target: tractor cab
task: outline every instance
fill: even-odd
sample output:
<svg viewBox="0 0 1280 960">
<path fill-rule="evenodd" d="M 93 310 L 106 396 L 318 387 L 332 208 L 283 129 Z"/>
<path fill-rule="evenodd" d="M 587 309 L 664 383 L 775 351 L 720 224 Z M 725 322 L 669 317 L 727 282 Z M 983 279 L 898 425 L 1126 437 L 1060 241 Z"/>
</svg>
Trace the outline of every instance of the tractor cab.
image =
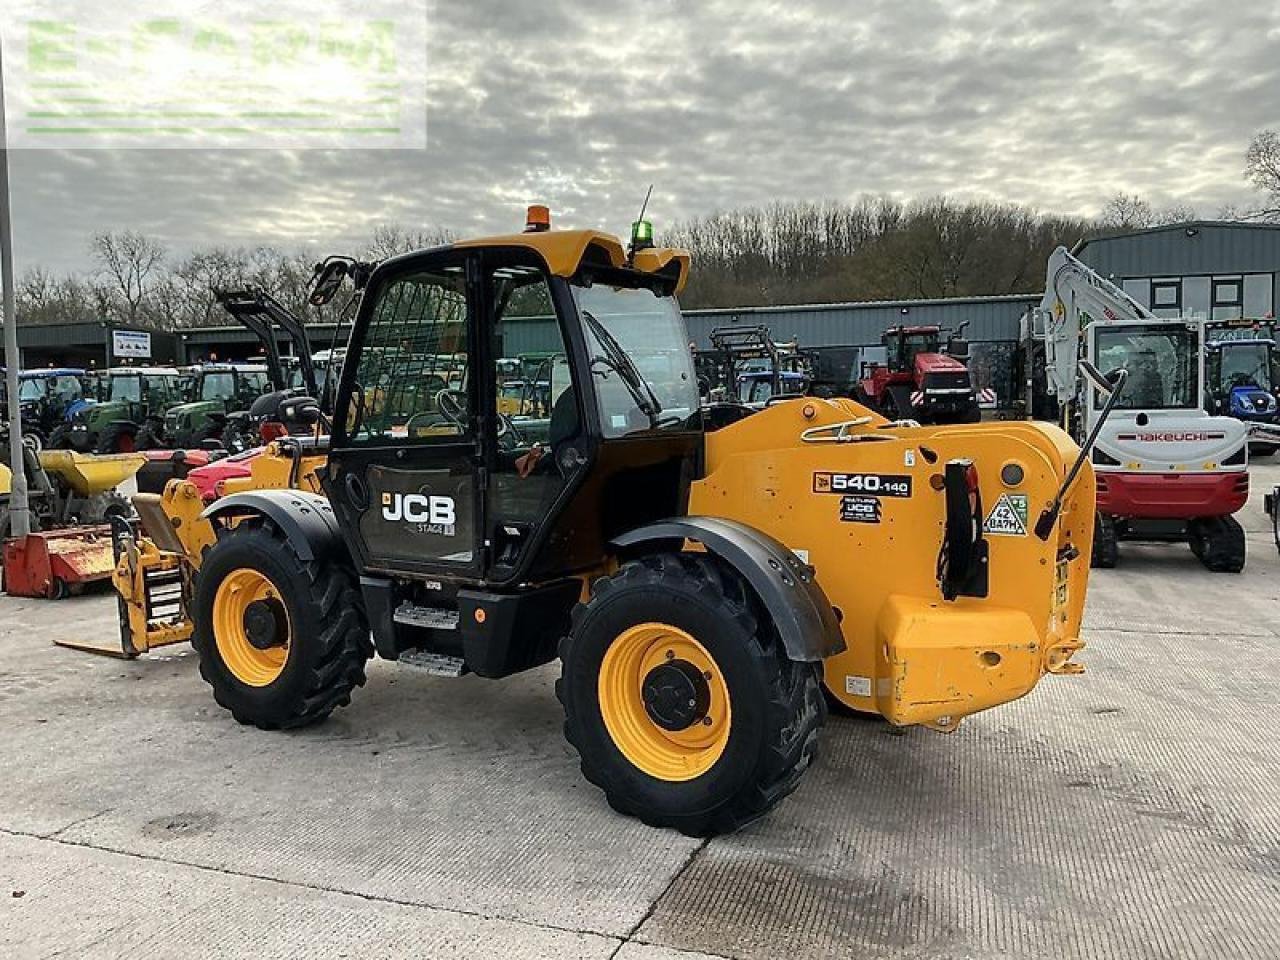
<svg viewBox="0 0 1280 960">
<path fill-rule="evenodd" d="M 1273 340 L 1260 339 L 1232 339 L 1207 343 L 1205 355 L 1205 390 L 1206 408 L 1212 413 L 1230 416 L 1250 422 L 1273 423 L 1277 421 L 1277 391 L 1280 387 L 1280 360 Z"/>
<path fill-rule="evenodd" d="M 24 432 L 43 445 L 54 431 L 66 424 L 81 409 L 93 400 L 93 382 L 83 369 L 67 368 L 51 368 L 19 372 L 19 399 Z M 6 390 L 0 387 L 0 404 L 5 402 Z"/>
</svg>

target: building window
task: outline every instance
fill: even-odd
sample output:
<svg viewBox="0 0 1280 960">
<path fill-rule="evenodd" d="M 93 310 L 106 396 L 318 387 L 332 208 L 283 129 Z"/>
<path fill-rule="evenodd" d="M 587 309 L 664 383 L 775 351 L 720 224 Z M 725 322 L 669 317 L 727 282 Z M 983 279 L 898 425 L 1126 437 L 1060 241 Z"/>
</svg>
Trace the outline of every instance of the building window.
<svg viewBox="0 0 1280 960">
<path fill-rule="evenodd" d="M 1151 285 L 1151 295 L 1150 302 L 1152 310 L 1166 309 L 1180 311 L 1182 306 L 1182 284 L 1180 280 L 1152 280 Z"/>
<path fill-rule="evenodd" d="M 1211 288 L 1212 320 L 1239 318 L 1243 316 L 1243 277 L 1229 277 L 1225 278 L 1213 278 Z"/>
</svg>

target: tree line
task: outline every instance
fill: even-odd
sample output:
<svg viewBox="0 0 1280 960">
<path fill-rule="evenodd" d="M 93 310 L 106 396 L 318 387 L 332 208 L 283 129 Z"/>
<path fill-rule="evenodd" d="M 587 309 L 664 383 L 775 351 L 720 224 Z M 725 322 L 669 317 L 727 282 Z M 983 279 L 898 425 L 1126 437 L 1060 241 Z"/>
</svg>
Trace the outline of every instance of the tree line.
<svg viewBox="0 0 1280 960">
<path fill-rule="evenodd" d="M 852 202 L 788 202 L 719 212 L 674 224 L 659 235 L 660 242 L 690 249 L 695 266 L 681 302 L 692 308 L 1033 293 L 1043 289 L 1045 263 L 1053 248 L 1103 233 L 1156 226 L 1195 218 L 1198 212 L 1188 204 L 1157 208 L 1138 195 L 1118 194 L 1108 200 L 1098 218 L 1058 216 L 1011 204 L 933 198 L 906 203 L 885 197 L 864 197 Z M 301 316 L 316 316 L 306 304 L 306 291 L 316 257 L 313 251 L 262 246 L 251 248 L 215 247 L 176 257 L 152 237 L 126 231 L 96 235 L 90 243 L 91 271 L 57 276 L 39 267 L 27 271 L 16 287 L 19 322 L 45 324 L 103 319 L 117 325 L 177 330 L 230 322 L 216 302 L 214 290 L 262 288 Z M 1217 218 L 1280 222 L 1280 133 L 1265 129 L 1254 137 L 1245 155 L 1244 177 L 1258 192 L 1261 201 L 1253 209 L 1218 209 Z M 385 225 L 376 229 L 359 253 L 372 260 L 452 240 L 448 230 Z M 318 319 L 330 319 L 342 304 L 335 300 Z"/>
</svg>

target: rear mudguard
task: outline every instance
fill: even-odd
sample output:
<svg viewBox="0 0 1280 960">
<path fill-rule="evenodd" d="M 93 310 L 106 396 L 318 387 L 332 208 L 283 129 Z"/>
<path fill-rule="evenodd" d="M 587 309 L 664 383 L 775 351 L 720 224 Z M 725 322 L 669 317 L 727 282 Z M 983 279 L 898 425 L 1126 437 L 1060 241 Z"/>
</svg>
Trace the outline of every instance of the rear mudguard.
<svg viewBox="0 0 1280 960">
<path fill-rule="evenodd" d="M 711 554 L 729 565 L 745 579 L 769 613 L 789 658 L 796 661 L 819 661 L 845 650 L 845 644 L 834 609 L 814 577 L 814 570 L 776 539 L 749 526 L 732 520 L 703 516 L 692 516 L 663 521 L 635 529 L 615 538 L 611 543 L 624 557 L 656 548 L 679 550 L 686 540 L 700 544 Z"/>
<path fill-rule="evenodd" d="M 287 539 L 303 562 L 347 556 L 347 551 L 337 519 L 327 499 L 319 495 L 294 489 L 249 491 L 230 495 L 219 500 L 202 513 L 201 517 L 212 522 L 247 516 L 261 516 L 271 521 Z"/>
</svg>

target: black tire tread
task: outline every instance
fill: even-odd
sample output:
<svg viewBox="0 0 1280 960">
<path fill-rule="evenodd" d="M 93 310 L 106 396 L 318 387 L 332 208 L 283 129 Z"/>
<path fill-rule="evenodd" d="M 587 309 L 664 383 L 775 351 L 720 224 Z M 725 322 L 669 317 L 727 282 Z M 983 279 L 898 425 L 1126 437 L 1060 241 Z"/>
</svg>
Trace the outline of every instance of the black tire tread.
<svg viewBox="0 0 1280 960">
<path fill-rule="evenodd" d="M 1119 536 L 1114 522 L 1110 517 L 1098 514 L 1095 525 L 1094 540 L 1091 558 L 1091 567 L 1098 569 L 1111 569 L 1117 566 L 1119 558 Z"/>
<path fill-rule="evenodd" d="M 767 707 L 773 715 L 770 727 L 778 731 L 778 740 L 769 747 L 768 759 L 756 776 L 734 798 L 707 814 L 671 819 L 635 802 L 630 796 L 615 789 L 601 768 L 592 762 L 567 715 L 564 727 L 565 738 L 579 752 L 583 777 L 604 791 L 612 808 L 654 827 L 674 827 L 690 837 L 730 833 L 760 818 L 796 788 L 816 754 L 820 728 L 826 720 L 827 706 L 821 691 L 821 663 L 788 661 L 773 629 L 761 629 L 755 598 L 732 571 L 709 558 L 685 554 L 658 554 L 625 564 L 617 573 L 594 581 L 591 599 L 574 607 L 571 632 L 561 640 L 560 657 L 566 663 L 574 634 L 589 610 L 615 590 L 644 586 L 664 589 L 677 579 L 692 583 L 752 638 L 750 652 L 769 672 L 770 690 Z M 564 676 L 556 681 L 556 696 L 565 707 Z"/>
<path fill-rule="evenodd" d="M 1188 538 L 1192 551 L 1205 567 L 1212 572 L 1229 573 L 1241 573 L 1246 563 L 1246 538 L 1243 528 L 1233 516 L 1222 517 L 1200 518 L 1188 522 Z"/>
<path fill-rule="evenodd" d="M 237 722 L 267 730 L 295 729 L 323 721 L 336 707 L 349 705 L 352 690 L 366 683 L 365 667 L 374 650 L 363 608 L 363 602 L 350 570 L 343 565 L 318 561 L 304 562 L 292 545 L 268 520 L 243 532 L 238 527 L 229 536 L 264 536 L 277 549 L 288 550 L 290 561 L 307 577 L 309 589 L 302 601 L 317 606 L 316 621 L 326 626 L 313 640 L 321 655 L 310 671 L 305 688 L 284 705 L 283 719 L 275 721 L 241 712 L 230 700 L 220 678 L 210 667 L 209 660 L 217 655 L 211 630 L 196 629 L 191 642 L 199 655 L 200 675 L 212 688 L 215 701 L 230 712 Z"/>
</svg>

